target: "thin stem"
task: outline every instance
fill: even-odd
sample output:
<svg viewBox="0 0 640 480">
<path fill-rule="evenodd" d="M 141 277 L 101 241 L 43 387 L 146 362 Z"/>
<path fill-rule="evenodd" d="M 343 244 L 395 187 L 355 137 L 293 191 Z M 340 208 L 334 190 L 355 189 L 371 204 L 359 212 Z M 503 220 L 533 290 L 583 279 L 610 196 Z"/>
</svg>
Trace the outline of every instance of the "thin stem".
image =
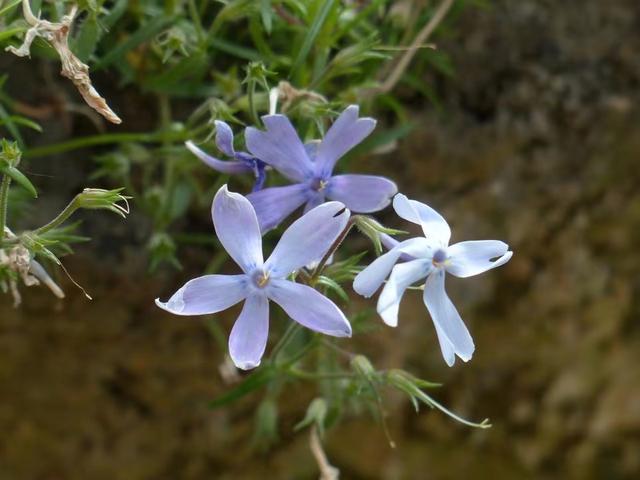
<svg viewBox="0 0 640 480">
<path fill-rule="evenodd" d="M 355 223 L 355 217 L 351 217 L 348 222 L 344 229 L 336 239 L 329 249 L 322 258 L 313 272 L 310 279 L 310 284 L 312 284 L 318 277 L 324 268 L 329 259 L 335 252 L 340 246 L 345 239 L 348 234 Z"/>
<path fill-rule="evenodd" d="M 271 355 L 272 361 L 276 360 L 279 353 L 289 344 L 291 340 L 299 330 L 301 326 L 296 322 L 291 322 L 287 328 L 287 329 L 276 345 L 273 349 Z"/>
<path fill-rule="evenodd" d="M 331 372 L 322 373 L 310 372 L 291 367 L 285 372 L 288 374 L 296 378 L 307 380 L 332 380 L 351 379 L 355 377 L 355 375 L 351 373 Z"/>
<path fill-rule="evenodd" d="M 259 120 L 257 112 L 257 108 L 255 104 L 255 94 L 256 84 L 255 80 L 250 80 L 250 84 L 248 90 L 248 100 L 249 104 L 250 112 L 253 122 L 257 125 L 259 124 Z"/>
<path fill-rule="evenodd" d="M 80 208 L 78 204 L 78 199 L 79 195 L 76 195 L 70 203 L 51 221 L 47 224 L 33 231 L 33 235 L 40 235 L 45 233 L 57 227 L 66 221 L 74 212 Z"/>
<path fill-rule="evenodd" d="M 394 67 L 391 73 L 381 85 L 377 88 L 373 89 L 372 93 L 386 93 L 392 90 L 399 81 L 422 44 L 424 44 L 429 37 L 441 23 L 452 6 L 455 0 L 443 0 L 431 19 L 419 32 L 412 43 Z"/>
<path fill-rule="evenodd" d="M 0 184 L 0 244 L 4 243 L 3 241 L 5 234 L 6 218 L 7 220 L 8 201 L 9 187 L 11 182 L 11 178 L 7 175 L 3 175 L 2 180 Z"/>
</svg>

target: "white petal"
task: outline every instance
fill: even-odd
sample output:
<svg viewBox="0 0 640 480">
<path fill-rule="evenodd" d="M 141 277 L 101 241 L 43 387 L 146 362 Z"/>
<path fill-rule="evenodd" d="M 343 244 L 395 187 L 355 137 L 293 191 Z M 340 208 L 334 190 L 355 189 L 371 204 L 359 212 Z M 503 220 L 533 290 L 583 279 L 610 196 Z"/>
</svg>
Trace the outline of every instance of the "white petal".
<svg viewBox="0 0 640 480">
<path fill-rule="evenodd" d="M 433 239 L 439 242 L 440 246 L 447 247 L 451 234 L 450 228 L 446 221 L 440 214 L 430 207 L 420 202 L 408 199 L 404 194 L 399 194 L 394 197 L 393 206 L 396 212 L 401 218 L 421 226 L 426 237 Z"/>
<path fill-rule="evenodd" d="M 431 316 L 434 323 L 438 325 L 442 332 L 448 339 L 456 354 L 465 362 L 471 359 L 475 348 L 470 334 L 455 307 L 447 295 L 445 289 L 445 285 L 444 278 L 446 273 L 442 270 L 438 270 L 429 275 L 426 282 L 423 300 Z M 443 349 L 443 355 L 446 359 L 445 351 Z"/>
<path fill-rule="evenodd" d="M 248 274 L 252 273 L 257 267 L 261 267 L 263 263 L 262 246 L 262 240 L 258 220 L 254 209 L 249 200 L 239 194 L 228 191 L 227 186 L 223 185 L 215 195 L 212 206 L 212 216 L 215 230 L 219 240 L 225 249 L 238 265 Z"/>
<path fill-rule="evenodd" d="M 485 240 L 483 241 L 470 241 L 460 242 L 450 246 L 447 251 L 449 257 L 446 268 L 449 273 L 462 278 L 476 275 L 505 264 L 512 256 L 513 252 L 508 250 L 508 245 L 503 242 L 495 240 Z"/>
<path fill-rule="evenodd" d="M 442 355 L 447 365 L 451 368 L 455 363 L 455 351 L 453 346 L 438 324 L 434 322 L 436 333 L 441 350 Z"/>
<path fill-rule="evenodd" d="M 431 245 L 425 238 L 419 237 L 400 242 L 388 252 L 380 256 L 364 269 L 355 277 L 353 285 L 354 290 L 359 294 L 366 297 L 371 297 L 384 281 L 390 273 L 393 267 L 404 253 L 415 258 L 423 258 L 429 256 L 431 251 Z"/>
<path fill-rule="evenodd" d="M 229 350 L 230 356 L 237 367 L 244 370 L 252 369 L 259 365 L 265 350 L 267 342 L 269 326 L 269 310 L 268 299 L 263 295 L 250 295 L 246 300 L 240 315 L 237 319 L 232 329 L 229 339 Z"/>
<path fill-rule="evenodd" d="M 386 324 L 392 327 L 396 327 L 398 323 L 398 314 L 400 301 L 406 290 L 410 285 L 419 280 L 426 277 L 431 267 L 429 260 L 420 259 L 398 264 L 394 267 L 388 280 L 379 297 L 377 305 L 377 311 L 380 315 Z"/>
</svg>

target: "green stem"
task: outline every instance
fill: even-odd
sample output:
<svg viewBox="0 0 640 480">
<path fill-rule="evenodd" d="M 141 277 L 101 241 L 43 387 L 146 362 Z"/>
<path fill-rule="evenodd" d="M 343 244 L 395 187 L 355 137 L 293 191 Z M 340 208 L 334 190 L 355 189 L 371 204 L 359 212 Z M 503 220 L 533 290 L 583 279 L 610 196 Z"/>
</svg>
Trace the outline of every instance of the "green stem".
<svg viewBox="0 0 640 480">
<path fill-rule="evenodd" d="M 5 235 L 4 234 L 6 224 L 8 205 L 8 201 L 9 187 L 11 182 L 11 178 L 7 175 L 3 175 L 2 180 L 0 184 L 0 244 L 4 243 L 3 240 Z"/>
<path fill-rule="evenodd" d="M 257 110 L 255 103 L 255 94 L 256 82 L 253 80 L 249 80 L 250 84 L 248 90 L 248 98 L 250 113 L 253 121 L 255 125 L 258 125 L 260 122 L 258 117 Z"/>
<path fill-rule="evenodd" d="M 348 234 L 355 223 L 354 217 L 351 217 L 348 222 L 344 229 L 336 239 L 329 249 L 322 258 L 317 266 L 313 272 L 310 279 L 310 285 L 312 285 L 321 273 L 329 259 L 335 252 L 340 246 L 345 239 Z"/>
<path fill-rule="evenodd" d="M 311 372 L 300 370 L 294 367 L 290 367 L 286 372 L 287 374 L 296 378 L 307 380 L 331 380 L 350 379 L 355 377 L 355 375 L 351 373 L 341 372 L 333 372 L 319 373 Z"/>
<path fill-rule="evenodd" d="M 47 224 L 33 231 L 33 235 L 40 235 L 45 233 L 57 227 L 66 221 L 74 212 L 80 208 L 77 201 L 79 196 L 77 195 L 54 219 Z"/>
<path fill-rule="evenodd" d="M 296 322 L 291 322 L 287 329 L 276 345 L 272 351 L 271 356 L 272 361 L 276 360 L 279 353 L 289 344 L 291 340 L 299 330 L 301 326 Z"/>
</svg>

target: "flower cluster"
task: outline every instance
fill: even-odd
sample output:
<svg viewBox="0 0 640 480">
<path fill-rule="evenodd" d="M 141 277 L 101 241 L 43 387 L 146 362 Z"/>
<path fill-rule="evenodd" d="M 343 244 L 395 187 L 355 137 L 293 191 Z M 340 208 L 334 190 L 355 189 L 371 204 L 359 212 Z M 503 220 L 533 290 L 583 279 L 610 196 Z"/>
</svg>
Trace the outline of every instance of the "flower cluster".
<svg viewBox="0 0 640 480">
<path fill-rule="evenodd" d="M 371 133 L 375 126 L 373 118 L 359 118 L 358 106 L 350 106 L 339 116 L 322 140 L 303 144 L 287 116 L 275 114 L 262 117 L 266 132 L 249 126 L 244 133 L 248 152 L 237 152 L 233 145 L 233 133 L 226 123 L 217 121 L 217 147 L 233 160 L 223 161 L 206 154 L 190 141 L 186 146 L 212 169 L 229 174 L 253 173 L 256 178 L 255 188 L 246 197 L 228 191 L 225 184 L 213 199 L 212 218 L 219 241 L 243 272 L 237 275 L 206 275 L 189 281 L 166 302 L 156 301 L 158 306 L 176 315 L 198 315 L 216 313 L 244 300 L 244 306 L 232 329 L 229 340 L 229 353 L 237 368 L 250 369 L 258 366 L 266 348 L 269 325 L 269 301 L 277 302 L 291 319 L 312 330 L 337 337 L 351 337 L 351 326 L 345 315 L 335 303 L 308 284 L 295 281 L 296 273 L 332 255 L 351 226 L 350 213 L 374 213 L 392 203 L 398 216 L 421 227 L 425 236 L 401 241 L 380 233 L 380 239 L 388 250 L 356 275 L 352 288 L 359 294 L 369 298 L 385 283 L 377 303 L 377 311 L 387 325 L 397 327 L 400 300 L 412 284 L 423 281 L 424 303 L 432 319 L 445 363 L 452 367 L 457 356 L 464 361 L 470 360 L 475 348 L 471 335 L 445 291 L 445 271 L 457 277 L 473 276 L 506 263 L 513 253 L 504 242 L 493 240 L 459 242 L 449 246 L 451 230 L 444 218 L 430 207 L 398 193 L 395 183 L 383 177 L 352 174 L 333 175 L 336 162 Z M 304 213 L 282 235 L 270 257 L 263 261 L 261 235 L 276 226 L 304 204 Z M 291 181 L 291 185 L 264 188 L 266 168 L 272 168 Z"/>
</svg>

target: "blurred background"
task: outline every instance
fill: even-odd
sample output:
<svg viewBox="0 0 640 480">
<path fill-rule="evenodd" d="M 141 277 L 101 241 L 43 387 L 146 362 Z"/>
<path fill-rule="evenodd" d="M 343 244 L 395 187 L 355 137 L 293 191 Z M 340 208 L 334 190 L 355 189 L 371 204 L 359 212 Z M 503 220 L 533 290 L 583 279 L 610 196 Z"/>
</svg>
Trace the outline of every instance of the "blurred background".
<svg viewBox="0 0 640 480">
<path fill-rule="evenodd" d="M 399 329 L 374 328 L 346 346 L 368 354 L 378 368 L 401 367 L 444 386 L 430 393 L 453 410 L 477 421 L 489 416 L 493 429 L 471 430 L 426 407 L 417 414 L 406 397 L 387 391 L 383 398 L 394 449 L 371 414 L 351 415 L 325 435 L 327 455 L 345 479 L 631 479 L 640 477 L 640 266 L 640 171 L 637 160 L 640 149 L 640 4 L 635 0 L 600 1 L 497 0 L 489 2 L 457 2 L 432 39 L 438 51 L 420 51 L 392 95 L 381 96 L 365 111 L 380 118 L 380 129 L 392 137 L 385 147 L 361 152 L 350 159 L 349 170 L 393 177 L 403 192 L 440 210 L 453 226 L 453 241 L 496 238 L 507 241 L 516 254 L 506 266 L 471 280 L 448 279 L 448 291 L 473 334 L 477 348 L 473 361 L 450 368 L 443 363 L 430 321 L 417 291 L 404 296 Z M 292 431 L 314 394 L 305 383 L 294 383 L 279 397 L 277 427 L 256 434 L 257 391 L 231 407 L 211 411 L 208 402 L 230 388 L 222 366 L 225 353 L 208 321 L 170 317 L 152 304 L 217 261 L 207 203 L 222 178 L 201 166 L 183 149 L 179 123 L 189 126 L 204 98 L 227 98 L 245 74 L 240 72 L 261 36 L 253 32 L 256 21 L 236 12 L 220 29 L 218 44 L 192 47 L 184 14 L 154 15 L 148 3 L 157 3 L 161 12 L 186 11 L 193 2 L 106 2 L 104 7 L 126 9 L 86 54 L 96 86 L 125 123 L 111 127 L 79 107 L 81 100 L 71 84 L 58 75 L 59 61 L 41 45 L 31 60 L 0 54 L 3 105 L 39 122 L 44 132 L 23 131 L 26 171 L 40 192 L 40 200 L 21 203 L 18 193 L 11 216 L 16 229 L 33 227 L 51 219 L 82 187 L 127 187 L 133 211 L 126 222 L 106 213 L 82 214 L 79 233 L 93 238 L 64 260 L 67 270 L 94 298 L 90 302 L 62 273 L 55 276 L 68 295 L 62 302 L 43 288 L 22 289 L 23 305 L 14 309 L 9 295 L 0 296 L 0 479 L 311 479 L 319 476 L 305 434 Z M 399 32 L 418 29 L 434 12 L 437 2 L 380 2 L 371 18 L 391 27 L 378 33 L 386 43 L 405 44 Z M 371 77 L 366 68 L 329 81 L 319 92 L 347 103 L 358 99 L 349 92 L 357 76 Z M 177 134 L 89 143 L 82 149 L 64 143 L 73 139 L 159 129 Z M 160 187 L 167 163 L 177 158 L 175 170 L 199 181 L 197 187 Z M 274 2 L 274 22 L 289 22 L 302 33 L 290 2 Z M 226 333 L 239 311 L 232 309 L 214 318 Z M 161 218 L 154 214 L 169 194 L 173 211 Z M 388 209 L 379 217 L 392 227 L 405 228 Z M 277 41 L 266 68 L 279 72 Z M 350 249 L 362 252 L 367 242 L 353 233 Z M 375 307 L 361 300 L 349 306 L 350 313 Z M 348 6 L 361 12 L 372 2 L 358 1 Z M 167 44 L 177 46 L 161 64 L 153 58 L 167 54 Z M 205 7 L 203 22 L 221 7 Z M 206 112 L 226 114 L 221 102 Z M 303 68 L 297 86 L 307 82 Z M 234 178 L 237 191 L 248 187 Z M 201 141 L 210 130 L 198 130 Z"/>
</svg>

